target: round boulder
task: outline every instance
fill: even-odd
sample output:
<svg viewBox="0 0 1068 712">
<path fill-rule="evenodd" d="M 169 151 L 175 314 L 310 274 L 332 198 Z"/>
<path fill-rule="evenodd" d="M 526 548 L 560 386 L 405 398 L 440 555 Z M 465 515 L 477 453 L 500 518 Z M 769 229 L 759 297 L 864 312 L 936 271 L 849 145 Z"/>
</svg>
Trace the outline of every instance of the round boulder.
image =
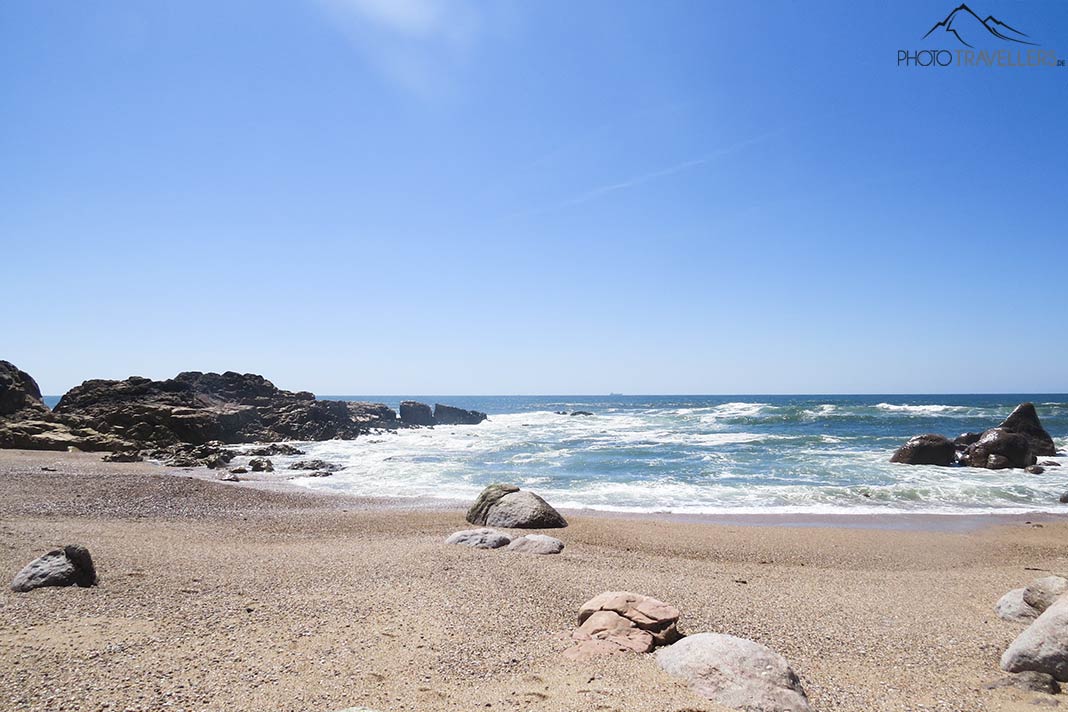
<svg viewBox="0 0 1068 712">
<path fill-rule="evenodd" d="M 514 485 L 500 484 L 493 484 L 484 489 L 467 513 L 467 521 L 473 524 L 505 528 L 519 528 L 538 529 L 567 527 L 567 523 L 560 513 L 540 497 L 532 492 L 521 490 Z"/>
<path fill-rule="evenodd" d="M 754 712 L 810 712 L 811 708 L 798 678 L 784 657 L 766 647 L 753 641 L 723 634 L 703 633 L 689 636 L 657 653 L 657 662 L 665 671 L 686 681 L 696 693 L 726 707 Z"/>
</svg>

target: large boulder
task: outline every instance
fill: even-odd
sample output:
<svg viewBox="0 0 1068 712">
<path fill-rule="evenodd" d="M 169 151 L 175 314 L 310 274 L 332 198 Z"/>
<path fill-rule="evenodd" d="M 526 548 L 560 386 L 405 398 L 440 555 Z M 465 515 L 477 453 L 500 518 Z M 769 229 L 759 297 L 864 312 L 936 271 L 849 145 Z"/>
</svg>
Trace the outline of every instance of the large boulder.
<svg viewBox="0 0 1068 712">
<path fill-rule="evenodd" d="M 956 447 L 954 442 L 943 436 L 935 434 L 926 434 L 913 437 L 893 454 L 890 461 L 894 463 L 921 465 L 933 465 L 948 466 L 953 464 L 956 459 Z"/>
<path fill-rule="evenodd" d="M 615 591 L 603 593 L 584 603 L 579 609 L 578 620 L 579 626 L 573 632 L 571 638 L 577 643 L 564 654 L 571 659 L 583 659 L 600 655 L 627 652 L 647 653 L 659 646 L 671 644 L 681 636 L 677 628 L 679 612 L 676 608 L 656 599 L 636 593 Z"/>
<path fill-rule="evenodd" d="M 436 424 L 442 425 L 465 424 L 476 425 L 487 419 L 486 413 L 474 410 L 463 409 L 438 403 L 434 407 L 433 418 Z"/>
<path fill-rule="evenodd" d="M 566 527 L 567 523 L 563 516 L 543 499 L 532 492 L 521 490 L 513 485 L 494 484 L 487 487 L 479 496 L 468 512 L 467 521 L 473 524 L 495 527 L 541 529 Z"/>
<path fill-rule="evenodd" d="M 1064 682 L 1068 681 L 1068 597 L 1061 597 L 1048 608 L 1012 642 L 1001 658 L 1001 668 L 1008 672 L 1036 671 L 1049 674 L 1059 681 Z"/>
<path fill-rule="evenodd" d="M 1031 449 L 1030 442 L 1024 435 L 999 428 L 994 428 L 984 432 L 981 438 L 969 446 L 961 457 L 962 461 L 971 466 L 990 469 L 1017 468 L 1025 468 L 1036 463 L 1036 458 Z"/>
<path fill-rule="evenodd" d="M 1053 440 L 1047 431 L 1042 426 L 1035 407 L 1033 403 L 1028 402 L 1019 405 L 997 428 L 1022 435 L 1029 441 L 1031 451 L 1036 455 L 1043 456 L 1051 456 L 1056 454 L 1056 448 Z"/>
<path fill-rule="evenodd" d="M 400 402 L 400 419 L 405 425 L 424 426 L 430 426 L 435 424 L 434 416 L 430 406 L 424 403 L 409 400 Z"/>
<path fill-rule="evenodd" d="M 47 407 L 43 404 L 40 390 L 36 382 L 31 376 L 8 361 L 0 360 L 0 416 L 10 416 L 24 409 L 29 409 L 41 412 L 48 411 Z"/>
<path fill-rule="evenodd" d="M 808 700 L 797 676 L 785 658 L 765 646 L 750 640 L 714 633 L 703 633 L 690 636 L 657 652 L 657 661 L 665 671 L 686 681 L 696 693 L 726 707 L 754 712 L 811 712 Z"/>
<path fill-rule="evenodd" d="M 51 551 L 32 561 L 16 574 L 11 584 L 11 590 L 18 592 L 27 592 L 40 587 L 57 586 L 70 586 L 89 587 L 95 585 L 97 581 L 96 571 L 88 550 L 80 545 L 68 545 L 63 548 Z"/>
</svg>

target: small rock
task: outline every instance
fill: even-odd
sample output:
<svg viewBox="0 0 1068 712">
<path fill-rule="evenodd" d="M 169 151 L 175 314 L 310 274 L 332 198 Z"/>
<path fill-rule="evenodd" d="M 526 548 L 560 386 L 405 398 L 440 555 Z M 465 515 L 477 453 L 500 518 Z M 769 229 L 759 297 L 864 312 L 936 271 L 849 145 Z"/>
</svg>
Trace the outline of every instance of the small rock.
<svg viewBox="0 0 1068 712">
<path fill-rule="evenodd" d="M 252 472 L 273 472 L 274 468 L 271 460 L 263 458 L 254 458 L 249 461 L 248 465 Z"/>
<path fill-rule="evenodd" d="M 1045 467 L 1060 467 L 1062 464 L 1056 461 L 1048 460 L 1047 461 L 1043 461 L 1036 464 Z"/>
<path fill-rule="evenodd" d="M 572 416 L 593 416 L 593 412 L 579 410 L 578 411 L 574 411 L 569 414 Z"/>
<path fill-rule="evenodd" d="M 51 551 L 27 564 L 13 579 L 11 589 L 17 592 L 26 592 L 37 588 L 49 586 L 70 586 L 89 587 L 97 584 L 97 577 L 90 553 L 85 547 L 75 544 Z"/>
<path fill-rule="evenodd" d="M 285 443 L 271 443 L 271 444 L 254 448 L 244 452 L 245 455 L 257 457 L 284 456 L 295 456 L 307 454 L 304 451 Z"/>
<path fill-rule="evenodd" d="M 237 474 L 232 471 L 231 472 L 219 473 L 216 478 L 220 481 L 237 482 L 241 481 Z"/>
<path fill-rule="evenodd" d="M 999 618 L 1012 622 L 1029 624 L 1041 613 L 1027 603 L 1024 599 L 1025 588 L 1019 588 L 1008 592 L 995 604 L 995 611 Z"/>
<path fill-rule="evenodd" d="M 1030 474 L 1043 474 L 1045 471 L 1045 467 L 1038 465 L 1032 465 L 1025 468 L 1025 471 Z"/>
<path fill-rule="evenodd" d="M 1049 674 L 1032 671 L 1027 671 L 1008 675 L 985 685 L 985 689 L 992 689 L 1008 687 L 1012 687 L 1027 691 L 1050 694 L 1058 694 L 1061 688 L 1057 681 Z"/>
<path fill-rule="evenodd" d="M 302 460 L 290 465 L 289 469 L 296 470 L 314 470 L 332 472 L 341 469 L 340 465 L 333 464 L 320 459 L 311 459 L 309 460 Z"/>
<path fill-rule="evenodd" d="M 494 530 L 485 528 L 483 529 L 465 530 L 454 533 L 447 538 L 445 543 L 460 545 L 481 549 L 494 549 L 506 546 L 510 543 L 511 539 L 508 535 Z"/>
<path fill-rule="evenodd" d="M 127 463 L 138 462 L 143 461 L 143 457 L 136 452 L 113 452 L 105 455 L 101 458 L 104 462 Z"/>
<path fill-rule="evenodd" d="M 564 542 L 559 539 L 545 535 L 535 534 L 529 534 L 517 538 L 511 541 L 507 548 L 507 550 L 540 555 L 546 555 L 559 554 L 564 548 Z"/>
<path fill-rule="evenodd" d="M 235 475 L 246 474 L 250 471 L 244 467 L 235 467 L 230 470 L 230 473 Z"/>
</svg>

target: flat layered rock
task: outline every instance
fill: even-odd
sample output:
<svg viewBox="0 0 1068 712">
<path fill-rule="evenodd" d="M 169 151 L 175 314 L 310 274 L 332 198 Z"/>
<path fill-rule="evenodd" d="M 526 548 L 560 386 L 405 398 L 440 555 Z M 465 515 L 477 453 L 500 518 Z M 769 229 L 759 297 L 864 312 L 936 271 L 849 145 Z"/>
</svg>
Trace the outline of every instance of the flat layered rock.
<svg viewBox="0 0 1068 712">
<path fill-rule="evenodd" d="M 674 644 L 660 650 L 657 654 L 658 664 L 668 673 L 685 680 L 696 693 L 726 707 L 754 712 L 811 712 L 807 698 L 798 678 L 785 658 L 765 646 L 750 640 L 723 634 L 703 633 L 689 636 Z"/>
<path fill-rule="evenodd" d="M 672 643 L 680 637 L 677 627 L 679 612 L 676 608 L 654 598 L 630 592 L 605 592 L 584 603 L 579 610 L 578 618 L 579 626 L 571 634 L 577 645 L 565 653 L 569 658 L 582 659 L 598 655 L 626 652 L 646 653 L 652 651 L 655 647 Z"/>
<path fill-rule="evenodd" d="M 529 534 L 517 538 L 511 541 L 507 548 L 511 551 L 540 555 L 548 555 L 559 554 L 565 547 L 564 542 L 559 539 L 550 536 L 537 534 Z"/>
<path fill-rule="evenodd" d="M 511 542 L 511 538 L 506 534 L 488 528 L 467 530 L 452 533 L 444 542 L 448 544 L 461 545 L 481 549 L 494 549 L 506 546 Z"/>
</svg>

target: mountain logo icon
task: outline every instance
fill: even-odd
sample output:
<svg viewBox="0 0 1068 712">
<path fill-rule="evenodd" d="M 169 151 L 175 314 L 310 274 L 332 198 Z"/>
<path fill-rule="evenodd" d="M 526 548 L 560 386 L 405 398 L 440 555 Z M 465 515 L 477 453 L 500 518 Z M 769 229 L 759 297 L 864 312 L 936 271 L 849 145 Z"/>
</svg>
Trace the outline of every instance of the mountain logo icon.
<svg viewBox="0 0 1068 712">
<path fill-rule="evenodd" d="M 978 42 L 992 36 L 1003 41 L 1036 46 L 1039 44 L 1032 41 L 1028 35 L 1010 26 L 991 15 L 982 19 L 964 3 L 953 10 L 942 20 L 934 25 L 922 38 L 926 39 L 938 30 L 952 35 L 963 45 L 970 48 L 974 46 L 972 42 Z"/>
</svg>

